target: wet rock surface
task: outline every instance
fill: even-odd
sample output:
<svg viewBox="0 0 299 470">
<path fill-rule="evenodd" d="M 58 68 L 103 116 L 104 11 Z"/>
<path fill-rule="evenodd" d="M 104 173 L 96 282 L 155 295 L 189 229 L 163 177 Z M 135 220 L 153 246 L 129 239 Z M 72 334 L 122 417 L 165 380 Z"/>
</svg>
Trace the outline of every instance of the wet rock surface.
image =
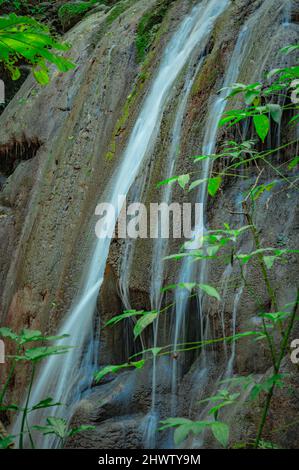
<svg viewBox="0 0 299 470">
<path fill-rule="evenodd" d="M 83 266 L 94 242 L 95 205 L 105 197 L 104 191 L 118 163 L 139 110 L 159 64 L 159 58 L 170 36 L 193 3 L 180 0 L 172 4 L 160 27 L 162 32 L 153 45 L 149 64 L 141 65 L 136 62 L 136 28 L 142 15 L 156 5 L 156 1 L 140 0 L 121 14 L 111 25 L 107 25 L 106 10 L 101 8 L 86 17 L 65 36 L 74 45 L 70 53 L 78 67 L 68 74 L 54 74 L 48 88 L 40 88 L 30 76 L 0 118 L 0 144 L 6 145 L 13 138 L 39 139 L 42 143 L 33 159 L 19 164 L 11 175 L 0 183 L 0 321 L 16 329 L 23 327 L 39 328 L 46 332 L 54 332 L 67 311 L 77 291 Z M 132 370 L 102 382 L 76 405 L 71 424 L 92 424 L 97 428 L 69 439 L 65 447 L 88 448 L 142 448 L 152 397 L 152 366 L 140 370 Z M 200 153 L 210 100 L 222 86 L 223 73 L 228 65 L 241 25 L 262 5 L 260 1 L 236 0 L 218 20 L 203 51 L 199 48 L 191 66 L 196 67 L 200 56 L 205 58 L 203 64 L 195 78 L 184 117 L 176 174 L 186 173 L 193 169 L 192 156 Z M 149 310 L 153 241 L 139 239 L 134 246 L 132 259 L 122 268 L 125 243 L 118 240 L 112 242 L 103 286 L 98 301 L 101 326 L 126 307 L 118 285 L 121 277 L 125 274 L 132 308 Z M 198 401 L 214 392 L 215 383 L 225 365 L 224 349 L 209 351 L 209 368 L 205 368 L 200 358 L 194 356 L 188 367 L 180 358 L 168 358 L 158 363 L 159 376 L 164 378 L 157 386 L 157 402 L 161 420 L 171 415 L 171 368 L 177 359 L 184 376 L 178 391 L 179 412 L 182 416 L 199 419 Z M 280 47 L 292 42 L 299 32 L 295 21 L 285 30 L 277 27 L 281 2 L 266 0 L 253 36 L 252 44 L 241 67 L 239 81 L 249 82 L 255 69 L 260 77 L 264 71 L 283 65 L 281 57 L 277 53 Z M 256 212 L 261 240 L 267 246 L 296 248 L 298 212 L 297 193 L 286 188 L 287 198 L 280 197 L 281 183 L 274 192 L 260 199 Z M 172 97 L 162 118 L 161 131 L 150 159 L 139 175 L 142 199 L 147 204 L 160 199 L 160 192 L 155 188 L 165 169 L 165 156 L 172 139 L 171 130 L 185 79 L 182 73 L 176 82 Z M 288 424 L 298 413 L 298 371 L 286 357 L 284 367 L 290 374 L 288 386 L 278 391 L 266 433 L 268 439 L 285 448 L 299 447 L 297 425 L 288 429 Z M 101 336 L 100 365 L 124 362 L 139 346 L 120 324 L 114 329 L 104 329 Z M 224 221 L 232 225 L 240 223 L 238 200 L 242 186 L 227 181 L 220 196 L 208 204 L 208 222 L 210 227 L 219 227 Z M 270 360 L 261 345 L 245 340 L 237 347 L 234 373 L 243 374 L 252 373 L 261 378 L 270 373 Z M 221 314 L 226 334 L 232 330 L 232 315 L 240 278 L 238 267 L 233 265 L 230 285 L 226 292 L 223 310 L 216 301 L 211 301 L 206 307 L 214 335 L 221 335 Z M 298 265 L 292 258 L 277 266 L 274 280 L 281 306 L 293 300 L 297 285 Z M 233 417 L 232 442 L 251 437 L 260 411 L 259 406 L 235 410 Z M 245 287 L 237 308 L 236 329 L 242 331 L 254 328 L 258 311 Z M 248 268 L 248 281 L 267 307 L 269 299 L 256 270 Z M 209 282 L 221 290 L 224 266 L 219 264 L 209 269 Z M 167 264 L 164 283 L 171 283 L 177 278 L 178 266 Z M 25 371 L 18 376 L 14 394 L 19 395 L 28 378 Z M 173 198 L 181 202 L 189 200 L 179 188 L 174 188 Z M 238 248 L 243 251 L 252 249 L 246 235 Z M 160 335 L 165 338 L 169 332 L 170 320 L 165 320 Z M 202 441 L 196 439 L 187 441 L 186 447 L 201 447 Z M 177 250 L 181 239 L 170 242 L 170 253 Z M 128 98 L 137 88 L 136 99 L 128 109 Z M 157 445 L 164 446 L 168 436 L 160 434 Z M 275 179 L 272 173 L 265 175 L 265 183 Z M 291 18 L 297 19 L 295 1 Z M 206 447 L 215 445 L 207 439 Z"/>
</svg>

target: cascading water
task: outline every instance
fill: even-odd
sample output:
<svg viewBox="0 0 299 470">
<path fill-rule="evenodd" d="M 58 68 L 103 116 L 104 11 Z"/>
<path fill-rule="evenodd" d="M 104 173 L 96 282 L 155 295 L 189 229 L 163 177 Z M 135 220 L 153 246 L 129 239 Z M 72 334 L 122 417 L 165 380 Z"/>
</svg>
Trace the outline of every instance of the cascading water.
<svg viewBox="0 0 299 470">
<path fill-rule="evenodd" d="M 241 30 L 224 79 L 223 90 L 210 107 L 207 120 L 205 133 L 202 148 L 202 155 L 211 155 L 214 151 L 216 146 L 218 127 L 221 117 L 225 109 L 228 92 L 227 88 L 237 80 L 242 62 L 246 51 L 246 47 L 256 21 L 251 18 Z M 176 295 L 175 322 L 173 340 L 173 350 L 176 351 L 180 336 L 184 336 L 182 333 L 183 321 L 189 302 L 189 293 L 181 289 L 176 289 Z M 187 256 L 183 261 L 179 278 L 181 282 L 192 282 L 199 275 L 199 282 L 203 283 L 206 278 L 206 263 L 202 260 L 200 272 L 198 274 L 196 265 Z M 172 387 L 173 403 L 174 403 L 172 411 L 175 413 L 177 381 L 177 364 L 174 360 L 173 369 Z M 199 296 L 199 311 L 200 337 L 204 338 L 204 322 L 201 296 Z M 207 182 L 205 181 L 201 186 L 197 200 L 205 206 Z M 208 178 L 210 167 L 209 159 L 205 159 L 203 165 L 201 177 L 204 181 Z M 203 348 L 202 355 L 202 360 L 205 361 L 205 352 Z M 194 230 L 200 232 L 200 227 Z M 205 224 L 204 218 L 202 223 Z"/>
<path fill-rule="evenodd" d="M 183 121 L 185 115 L 188 99 L 192 86 L 203 61 L 201 60 L 195 69 L 192 65 L 185 79 L 184 88 L 177 109 L 176 115 L 171 133 L 171 145 L 168 153 L 165 177 L 170 178 L 174 173 L 179 151 Z M 156 310 L 160 310 L 163 296 L 161 289 L 163 287 L 164 259 L 167 253 L 168 245 L 168 239 L 157 236 L 154 240 L 154 245 L 152 259 L 152 274 L 150 294 L 151 308 Z M 153 356 L 152 387 L 152 397 L 151 408 L 145 419 L 144 444 L 146 448 L 155 448 L 156 444 L 156 437 L 158 418 L 158 414 L 156 408 L 157 363 L 157 357 Z M 161 199 L 163 203 L 169 204 L 172 193 L 172 187 L 168 184 L 164 190 Z M 153 347 L 157 348 L 159 319 L 158 317 L 153 324 Z"/>
<path fill-rule="evenodd" d="M 206 129 L 203 141 L 202 150 L 202 155 L 211 155 L 215 151 L 219 122 L 226 106 L 226 99 L 228 95 L 228 87 L 237 81 L 241 68 L 242 64 L 246 57 L 253 33 L 260 17 L 260 10 L 259 8 L 245 23 L 240 32 L 224 78 L 222 90 L 220 94 L 212 103 L 209 110 L 206 125 Z M 189 294 L 187 290 L 177 289 L 175 295 L 175 322 L 173 330 L 173 351 L 175 352 L 179 341 L 184 342 L 184 319 L 189 303 Z M 191 282 L 198 278 L 200 284 L 206 282 L 206 271 L 207 267 L 206 262 L 202 259 L 199 271 L 195 265 L 189 257 L 185 257 L 183 261 L 179 277 L 179 282 Z M 204 181 L 201 185 L 198 196 L 197 201 L 203 204 L 203 231 L 206 223 L 205 216 L 205 211 L 207 188 L 207 181 L 210 171 L 210 162 L 207 158 L 203 163 L 201 177 Z M 199 329 L 199 336 L 203 339 L 207 339 L 208 327 L 208 322 L 204 314 L 203 298 L 200 293 L 198 297 Z M 178 371 L 177 361 L 173 361 L 172 372 L 172 414 L 174 415 L 176 411 Z M 233 320 L 233 325 L 235 328 L 237 309 L 242 293 L 243 287 L 237 293 L 234 305 Z M 201 349 L 201 364 L 200 369 L 207 371 L 205 348 Z M 234 346 L 228 364 L 228 371 L 232 371 L 235 354 Z M 200 227 L 196 227 L 195 232 L 201 232 Z"/>
<path fill-rule="evenodd" d="M 216 101 L 212 107 L 209 116 L 207 130 L 204 141 L 203 150 L 203 154 L 211 154 L 214 150 L 216 145 L 217 131 L 219 120 L 225 108 L 226 87 L 237 80 L 242 63 L 246 57 L 251 41 L 252 36 L 260 19 L 260 8 L 254 14 L 245 24 L 242 28 L 233 53 L 228 71 L 224 81 L 224 89 L 221 96 Z M 218 388 L 224 387 L 224 385 L 219 385 L 221 378 L 227 379 L 232 377 L 234 364 L 236 353 L 236 343 L 233 341 L 229 357 L 225 344 L 226 362 L 226 367 L 220 374 L 216 382 L 216 386 L 211 394 L 216 393 Z M 237 314 L 239 305 L 244 289 L 244 281 L 243 281 L 236 291 L 233 303 L 231 335 L 236 333 Z M 222 292 L 224 295 L 233 271 L 232 266 L 228 265 L 225 270 L 222 277 Z M 206 375 L 209 374 L 204 354 L 197 375 L 199 376 L 203 386 L 205 385 Z M 256 70 L 255 78 L 258 79 L 268 57 L 269 50 Z M 288 12 L 290 3 L 281 6 L 282 17 L 281 26 L 285 27 L 286 10 Z M 209 402 L 200 412 L 199 419 L 208 419 L 207 412 L 210 406 Z M 200 282 L 206 279 L 206 263 L 201 264 L 200 278 Z M 224 333 L 224 304 L 223 303 L 221 314 L 221 324 Z M 209 164 L 207 159 L 207 168 L 204 168 L 204 178 L 209 175 Z M 200 438 L 197 443 L 197 446 L 201 446 L 204 438 Z M 203 315 L 203 309 L 201 299 L 200 300 L 200 314 Z M 237 201 L 237 208 L 240 212 L 240 201 Z M 243 276 L 246 276 L 246 266 L 243 272 Z M 241 216 L 241 224 L 245 222 Z M 206 333 L 202 339 L 207 339 Z M 197 381 L 197 386 L 199 385 L 199 381 Z M 217 117 L 216 111 L 219 113 Z M 247 132 L 243 132 L 244 136 Z M 202 192 L 203 198 L 204 202 L 204 196 Z"/>
<path fill-rule="evenodd" d="M 111 213 L 105 220 L 106 224 L 102 234 L 103 238 L 99 237 L 92 251 L 84 277 L 83 287 L 74 302 L 58 334 L 68 333 L 71 337 L 63 340 L 58 344 L 73 344 L 77 347 L 67 355 L 50 357 L 42 368 L 35 384 L 30 403 L 34 404 L 51 395 L 55 402 L 61 402 L 66 404 L 67 408 L 63 407 L 53 410 L 53 414 L 69 417 L 72 409 L 72 405 L 90 385 L 97 345 L 94 339 L 94 317 L 98 294 L 102 283 L 111 239 L 117 218 L 121 209 L 118 205 L 119 195 L 127 195 L 139 171 L 158 132 L 165 104 L 176 78 L 187 62 L 195 46 L 211 29 L 216 19 L 230 1 L 228 0 L 207 0 L 194 7 L 191 12 L 183 21 L 177 32 L 173 36 L 165 50 L 159 69 L 145 100 L 117 169 L 108 185 L 103 197 L 104 201 L 111 204 L 115 209 L 115 214 Z M 43 419 L 50 414 L 48 410 L 47 415 L 31 413 L 30 420 L 31 424 L 35 423 L 38 416 L 39 425 L 43 423 Z M 56 446 L 56 441 L 45 440 L 37 442 L 38 447 Z"/>
</svg>

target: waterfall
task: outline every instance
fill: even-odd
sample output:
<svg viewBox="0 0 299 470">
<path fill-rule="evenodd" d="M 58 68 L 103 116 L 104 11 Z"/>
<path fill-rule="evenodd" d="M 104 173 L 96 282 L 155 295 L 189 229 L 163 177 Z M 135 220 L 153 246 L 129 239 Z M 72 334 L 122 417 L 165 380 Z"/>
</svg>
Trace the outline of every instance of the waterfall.
<svg viewBox="0 0 299 470">
<path fill-rule="evenodd" d="M 167 158 L 166 170 L 164 174 L 165 178 L 170 178 L 174 173 L 178 156 L 179 156 L 182 127 L 188 101 L 189 95 L 198 72 L 202 65 L 203 61 L 201 58 L 196 68 L 192 65 L 186 76 L 183 91 L 178 104 L 175 118 L 171 132 L 171 143 Z M 164 267 L 165 263 L 164 258 L 166 256 L 168 247 L 168 239 L 157 236 L 154 240 L 152 259 L 151 280 L 150 298 L 151 302 L 151 308 L 158 310 L 161 308 L 163 294 L 162 294 Z M 156 407 L 157 366 L 157 357 L 153 356 L 152 384 L 152 397 L 151 408 L 145 419 L 144 442 L 146 448 L 156 448 L 156 437 L 158 418 Z M 172 194 L 172 185 L 166 185 L 163 190 L 161 200 L 165 203 L 169 204 Z M 158 337 L 159 316 L 153 324 L 153 348 L 157 347 Z M 205 44 L 201 46 L 201 50 Z"/>
<path fill-rule="evenodd" d="M 96 356 L 97 342 L 94 333 L 94 324 L 96 303 L 103 280 L 107 257 L 109 252 L 110 242 L 119 213 L 118 200 L 119 195 L 127 195 L 156 138 L 160 126 L 162 115 L 169 95 L 176 79 L 189 59 L 194 47 L 209 33 L 216 19 L 228 4 L 230 0 L 206 0 L 195 6 L 172 37 L 164 52 L 159 69 L 144 102 L 118 166 L 103 195 L 103 200 L 115 207 L 115 214 L 109 216 L 106 227 L 106 236 L 97 240 L 92 249 L 90 257 L 87 262 L 87 267 L 83 273 L 83 286 L 67 314 L 58 334 L 68 333 L 70 337 L 63 340 L 58 344 L 72 344 L 76 347 L 66 355 L 50 357 L 42 367 L 33 389 L 31 404 L 37 403 L 46 397 L 51 396 L 55 402 L 61 402 L 67 405 L 67 410 L 64 406 L 51 411 L 53 415 L 69 418 L 72 410 L 72 404 L 79 399 L 83 391 L 90 386 L 92 378 L 91 374 Z M 44 419 L 50 414 L 49 409 L 46 413 L 30 414 L 30 424 L 35 424 L 38 417 L 38 424 L 43 424 Z M 55 440 L 39 440 L 36 446 L 56 446 Z M 15 424 L 14 429 L 19 429 L 20 416 Z"/>
</svg>

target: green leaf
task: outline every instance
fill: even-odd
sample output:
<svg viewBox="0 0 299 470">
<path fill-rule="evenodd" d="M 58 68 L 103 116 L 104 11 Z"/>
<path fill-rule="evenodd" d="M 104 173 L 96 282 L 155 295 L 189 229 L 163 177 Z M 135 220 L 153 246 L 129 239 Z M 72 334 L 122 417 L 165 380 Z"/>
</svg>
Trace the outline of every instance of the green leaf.
<svg viewBox="0 0 299 470">
<path fill-rule="evenodd" d="M 251 105 L 260 94 L 260 90 L 256 90 L 252 89 L 254 90 L 248 90 L 245 94 L 245 102 L 247 105 Z"/>
<path fill-rule="evenodd" d="M 281 49 L 280 48 L 280 52 L 284 54 L 288 54 L 299 49 L 299 45 L 289 45 L 287 46 L 286 46 Z"/>
<path fill-rule="evenodd" d="M 188 183 L 190 179 L 190 175 L 188 174 L 183 174 L 178 177 L 178 183 L 182 189 L 185 189 L 186 184 Z"/>
<path fill-rule="evenodd" d="M 269 191 L 277 184 L 277 181 L 273 181 L 273 182 L 267 184 L 263 184 L 259 185 L 252 189 L 250 191 L 251 198 L 254 200 L 256 200 L 266 191 L 270 192 Z"/>
<path fill-rule="evenodd" d="M 36 363 L 50 356 L 55 355 L 63 354 L 68 352 L 71 348 L 72 347 L 67 346 L 63 346 L 55 345 L 57 346 L 44 347 L 40 347 L 28 349 L 25 351 L 23 356 L 17 355 L 19 356 L 11 356 L 14 358 L 18 361 L 22 360 L 29 361 L 35 363 Z"/>
<path fill-rule="evenodd" d="M 269 110 L 270 114 L 272 118 L 276 123 L 280 124 L 282 115 L 282 109 L 280 105 L 276 104 L 271 104 L 271 103 L 267 105 L 267 107 Z"/>
<path fill-rule="evenodd" d="M 108 365 L 104 367 L 99 371 L 94 374 L 94 378 L 96 383 L 97 383 L 101 380 L 108 374 L 112 373 L 116 373 L 120 370 L 129 366 L 128 365 L 126 362 L 125 364 L 115 365 Z"/>
<path fill-rule="evenodd" d="M 266 137 L 268 134 L 270 128 L 270 124 L 269 119 L 266 115 L 262 114 L 257 114 L 259 115 L 254 115 L 253 120 L 254 125 L 257 133 L 263 143 L 264 142 Z"/>
<path fill-rule="evenodd" d="M 50 407 L 57 406 L 61 406 L 62 404 L 63 403 L 55 402 L 54 402 L 53 398 L 49 397 L 39 402 L 31 408 L 31 411 L 39 409 L 49 408 Z"/>
<path fill-rule="evenodd" d="M 175 445 L 180 445 L 187 437 L 189 433 L 192 429 L 193 428 L 193 424 L 191 423 L 188 424 L 184 424 L 177 427 L 174 432 L 174 441 Z"/>
<path fill-rule="evenodd" d="M 0 435 L 0 449 L 7 449 L 14 446 L 14 440 L 15 436 L 11 435 L 7 435 L 9 436 L 1 437 Z"/>
<path fill-rule="evenodd" d="M 215 177 L 209 178 L 208 183 L 208 192 L 213 198 L 217 192 L 221 184 L 222 180 L 223 179 L 219 176 Z"/>
<path fill-rule="evenodd" d="M 138 310 L 127 310 L 123 312 L 125 313 L 115 316 L 108 321 L 104 326 L 114 325 L 127 318 L 136 317 L 134 316 L 144 315 L 144 310 L 136 311 Z"/>
<path fill-rule="evenodd" d="M 13 13 L 0 18 L 0 41 L 1 45 L 0 52 L 0 60 L 11 74 L 14 81 L 20 77 L 20 71 L 17 64 L 21 58 L 34 67 L 34 76 L 42 85 L 48 82 L 46 61 L 55 65 L 59 71 L 64 72 L 68 71 L 74 68 L 75 64 L 57 54 L 54 50 L 59 51 L 65 51 L 69 49 L 68 45 L 57 42 L 51 36 L 48 29 L 43 25 L 32 18 L 24 16 L 18 16 Z"/>
<path fill-rule="evenodd" d="M 215 298 L 219 301 L 221 300 L 221 298 L 217 290 L 213 287 L 209 285 L 205 284 L 198 284 L 198 287 L 202 290 L 208 295 Z"/>
<path fill-rule="evenodd" d="M 96 383 L 97 383 L 104 377 L 108 374 L 111 373 L 115 373 L 122 369 L 127 368 L 133 367 L 137 369 L 139 369 L 143 367 L 145 363 L 145 359 L 144 361 L 143 359 L 138 361 L 116 365 L 109 365 L 104 367 L 99 371 L 94 374 L 94 378 Z"/>
<path fill-rule="evenodd" d="M 140 318 L 136 323 L 134 327 L 134 334 L 135 340 L 142 332 L 142 331 L 156 319 L 158 315 L 158 313 L 155 309 L 154 311 L 147 313 Z"/>
<path fill-rule="evenodd" d="M 34 69 L 33 72 L 33 74 L 38 83 L 44 86 L 48 84 L 50 80 L 48 71 L 43 69 Z"/>
<path fill-rule="evenodd" d="M 48 418 L 47 419 L 47 424 L 44 426 L 33 426 L 33 430 L 34 429 L 41 431 L 44 435 L 49 435 L 53 434 L 60 438 L 61 439 L 63 439 L 68 436 L 67 423 L 63 418 L 54 417 L 50 417 Z"/>
<path fill-rule="evenodd" d="M 161 289 L 162 292 L 166 292 L 166 291 L 178 288 L 182 288 L 187 289 L 190 293 L 192 290 L 192 289 L 196 287 L 196 283 L 194 282 L 179 282 L 181 283 L 168 285 Z"/>
<path fill-rule="evenodd" d="M 19 406 L 15 404 L 11 404 L 9 405 L 0 405 L 0 411 L 17 411 L 19 410 Z"/>
<path fill-rule="evenodd" d="M 212 427 L 212 431 L 215 438 L 222 446 L 226 448 L 228 446 L 229 436 L 229 426 L 225 423 L 220 422 L 216 421 L 218 422 L 213 422 Z"/>
<path fill-rule="evenodd" d="M 274 263 L 277 258 L 277 256 L 263 256 L 263 259 L 265 264 L 267 268 L 267 269 L 271 269 Z"/>
<path fill-rule="evenodd" d="M 297 156 L 289 163 L 288 168 L 288 169 L 292 169 L 296 167 L 299 163 L 299 156 Z"/>
<path fill-rule="evenodd" d="M 171 184 L 178 181 L 179 177 L 180 176 L 175 176 L 168 178 L 157 183 L 157 187 L 159 187 L 165 185 Z"/>
<path fill-rule="evenodd" d="M 197 187 L 205 181 L 207 180 L 204 179 L 199 179 L 194 181 L 190 184 L 189 188 L 189 192 L 190 191 Z"/>
<path fill-rule="evenodd" d="M 92 430 L 96 429 L 95 428 L 95 426 L 89 425 L 80 425 L 82 426 L 75 427 L 71 429 L 68 433 L 69 438 L 70 437 L 82 432 Z"/>
<path fill-rule="evenodd" d="M 161 430 L 167 429 L 169 428 L 187 424 L 191 424 L 193 423 L 190 419 L 184 418 L 176 417 L 174 418 L 167 418 L 166 420 L 162 420 L 161 422 L 162 426 L 158 429 Z"/>
<path fill-rule="evenodd" d="M 277 312 L 263 313 L 258 315 L 267 320 L 269 320 L 274 323 L 280 322 L 286 319 L 290 314 L 290 312 L 282 311 Z"/>
<path fill-rule="evenodd" d="M 19 340 L 19 336 L 10 329 L 11 328 L 6 327 L 2 327 L 1 329 L 0 327 L 0 336 L 4 338 L 8 338 L 16 342 L 20 341 Z"/>
<path fill-rule="evenodd" d="M 41 341 L 43 337 L 41 332 L 39 330 L 35 330 L 23 329 L 20 334 L 20 344 L 25 344 L 29 342 L 36 341 Z"/>
</svg>

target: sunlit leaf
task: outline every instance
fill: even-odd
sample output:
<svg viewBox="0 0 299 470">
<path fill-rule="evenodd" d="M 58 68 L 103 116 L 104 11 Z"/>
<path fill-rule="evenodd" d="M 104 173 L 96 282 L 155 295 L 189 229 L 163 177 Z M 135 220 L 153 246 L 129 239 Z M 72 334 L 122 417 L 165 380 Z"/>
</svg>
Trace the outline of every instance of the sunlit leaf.
<svg viewBox="0 0 299 470">
<path fill-rule="evenodd" d="M 156 311 L 151 311 L 153 312 L 149 312 L 142 316 L 136 323 L 134 327 L 134 334 L 135 340 L 142 332 L 142 331 L 156 319 L 158 315 L 158 312 Z"/>
<path fill-rule="evenodd" d="M 217 421 L 212 424 L 212 431 L 215 438 L 223 447 L 227 447 L 229 438 L 229 427 L 226 423 L 220 422 Z"/>
<path fill-rule="evenodd" d="M 254 115 L 253 120 L 254 125 L 257 133 L 260 138 L 261 138 L 262 142 L 264 142 L 266 137 L 268 134 L 270 128 L 270 124 L 269 119 L 266 115 L 262 114 L 257 114 L 259 115 Z"/>
<path fill-rule="evenodd" d="M 215 196 L 221 184 L 222 180 L 223 179 L 219 176 L 214 177 L 208 179 L 208 192 L 211 196 Z"/>
</svg>

